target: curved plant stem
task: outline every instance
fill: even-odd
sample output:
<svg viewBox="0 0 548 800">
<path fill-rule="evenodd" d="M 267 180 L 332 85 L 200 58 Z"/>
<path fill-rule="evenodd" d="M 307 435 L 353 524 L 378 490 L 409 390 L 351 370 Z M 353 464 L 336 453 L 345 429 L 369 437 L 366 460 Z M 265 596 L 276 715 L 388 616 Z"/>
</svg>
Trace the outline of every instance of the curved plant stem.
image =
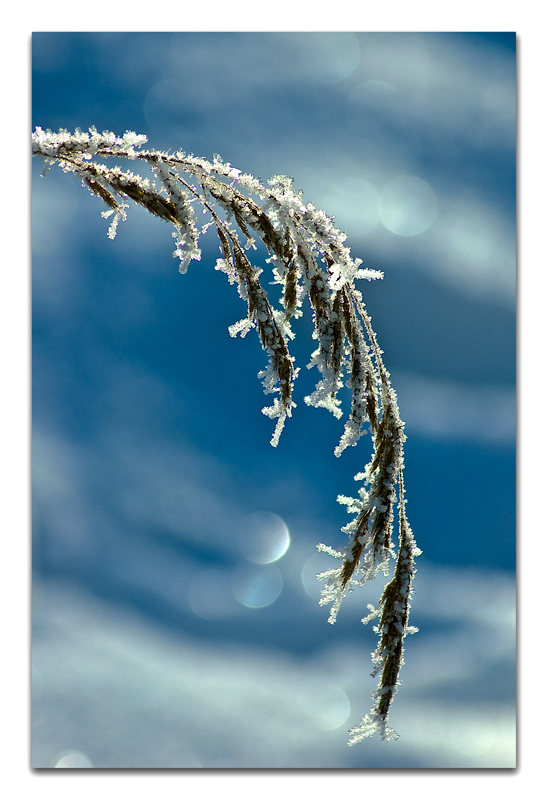
<svg viewBox="0 0 548 800">
<path fill-rule="evenodd" d="M 106 205 L 103 217 L 114 217 L 107 235 L 114 238 L 119 221 L 125 219 L 129 199 L 174 226 L 175 253 L 184 274 L 192 260 L 200 260 L 199 238 L 212 226 L 216 229 L 221 252 L 215 268 L 225 273 L 247 305 L 247 315 L 228 329 L 231 336 L 244 336 L 254 327 L 269 361 L 260 375 L 265 393 L 275 395 L 272 404 L 261 411 L 276 422 L 271 444 L 276 447 L 284 426 L 294 407 L 294 383 L 299 371 L 288 347 L 294 336 L 290 321 L 301 316 L 304 299 L 308 298 L 313 317 L 315 345 L 308 368 L 317 367 L 320 377 L 313 393 L 304 400 L 309 405 L 326 408 L 337 418 L 343 416 L 338 392 L 346 384 L 351 390 L 351 408 L 335 453 L 338 458 L 348 446 L 354 446 L 367 431 L 373 434 L 372 460 L 355 479 L 364 482 L 356 498 L 338 497 L 355 517 L 343 529 L 351 540 L 342 552 L 322 544 L 317 548 L 341 560 L 341 565 L 317 576 L 325 582 L 320 604 L 331 604 L 329 622 L 334 623 L 346 592 L 383 572 L 388 578 L 390 557 L 396 559 L 394 574 L 385 587 L 377 608 L 370 606 L 363 623 L 378 617 L 379 644 L 373 656 L 374 675 L 380 675 L 374 707 L 350 733 L 350 745 L 377 731 L 384 740 L 398 737 L 388 726 L 388 714 L 397 689 L 405 636 L 415 630 L 407 625 L 415 559 L 419 552 L 406 517 L 403 479 L 405 434 L 394 392 L 372 324 L 355 281 L 383 278 L 382 273 L 361 267 L 361 260 L 352 258 L 343 233 L 334 226 L 333 219 L 310 203 L 304 205 L 301 193 L 294 190 L 290 177 L 274 176 L 265 185 L 215 156 L 212 162 L 180 152 L 174 154 L 141 149 L 147 138 L 127 131 L 122 138 L 110 132 L 45 132 L 38 127 L 33 134 L 33 154 L 78 176 L 84 185 Z M 248 255 L 258 238 L 265 244 L 275 284 L 280 287 L 279 309 L 275 309 L 260 279 L 264 269 L 254 266 Z M 112 157 L 147 164 L 151 170 L 153 180 L 102 163 Z M 398 504 L 399 538 L 397 551 L 392 541 L 394 509 Z M 198 228 L 196 205 L 208 215 L 208 222 Z"/>
</svg>

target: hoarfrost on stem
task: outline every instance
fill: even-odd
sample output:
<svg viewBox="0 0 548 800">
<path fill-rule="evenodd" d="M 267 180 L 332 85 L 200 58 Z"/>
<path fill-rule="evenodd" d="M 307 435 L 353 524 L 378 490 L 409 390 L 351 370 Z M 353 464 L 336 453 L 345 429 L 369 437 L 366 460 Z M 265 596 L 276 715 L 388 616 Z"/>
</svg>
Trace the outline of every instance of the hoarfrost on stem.
<svg viewBox="0 0 548 800">
<path fill-rule="evenodd" d="M 295 335 L 290 322 L 302 316 L 306 297 L 312 310 L 314 348 L 307 368 L 318 370 L 320 377 L 313 392 L 305 398 L 306 404 L 326 409 L 338 419 L 343 415 L 339 391 L 345 384 L 351 391 L 350 412 L 334 454 L 339 457 L 348 446 L 355 446 L 366 432 L 372 433 L 373 449 L 371 461 L 354 479 L 364 482 L 355 499 L 340 494 L 338 499 L 354 517 L 343 529 L 350 541 L 342 551 L 320 544 L 317 548 L 337 559 L 340 565 L 317 576 L 325 582 L 320 604 L 331 604 L 329 623 L 335 623 L 344 595 L 382 572 L 388 577 L 390 558 L 396 561 L 393 577 L 386 585 L 377 608 L 370 606 L 364 624 L 378 617 L 379 644 L 373 656 L 374 674 L 381 677 L 374 695 L 375 706 L 350 733 L 349 745 L 378 732 L 385 741 L 398 737 L 388 726 L 388 712 L 397 689 L 405 636 L 415 631 L 407 625 L 415 559 L 419 553 L 406 517 L 403 479 L 405 434 L 397 403 L 371 321 L 355 281 L 381 279 L 384 273 L 363 267 L 345 244 L 346 235 L 335 227 L 333 218 L 310 203 L 306 204 L 288 176 L 276 175 L 265 184 L 214 156 L 212 161 L 179 151 L 173 154 L 143 148 L 148 138 L 129 131 L 120 137 L 109 131 L 45 131 L 38 127 L 32 135 L 32 153 L 44 159 L 46 168 L 56 163 L 66 172 L 73 172 L 107 207 L 102 216 L 113 217 L 107 235 L 114 239 L 119 222 L 125 220 L 130 200 L 174 226 L 175 252 L 182 273 L 201 256 L 198 239 L 214 226 L 221 251 L 215 269 L 225 273 L 247 306 L 246 316 L 229 327 L 230 336 L 244 336 L 254 327 L 269 361 L 259 374 L 265 393 L 276 396 L 261 412 L 276 422 L 271 444 L 277 447 L 283 428 L 294 407 L 294 384 L 299 372 L 288 348 Z M 259 279 L 264 269 L 253 265 L 247 253 L 256 251 L 257 238 L 267 249 L 266 262 L 281 293 L 276 309 Z M 152 180 L 103 162 L 113 158 L 147 164 L 152 171 Z M 395 504 L 399 509 L 399 549 L 391 541 Z M 209 218 L 198 227 L 196 208 Z"/>
</svg>

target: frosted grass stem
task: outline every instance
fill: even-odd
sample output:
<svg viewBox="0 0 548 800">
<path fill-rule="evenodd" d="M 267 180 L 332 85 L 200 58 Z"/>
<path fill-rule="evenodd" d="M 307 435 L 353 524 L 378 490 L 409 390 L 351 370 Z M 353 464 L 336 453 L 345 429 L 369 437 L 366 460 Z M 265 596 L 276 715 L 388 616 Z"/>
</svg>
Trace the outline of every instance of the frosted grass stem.
<svg viewBox="0 0 548 800">
<path fill-rule="evenodd" d="M 341 551 L 320 543 L 317 547 L 341 562 L 318 576 L 324 583 L 320 604 L 331 604 L 329 623 L 334 623 L 343 598 L 354 587 L 372 579 L 381 571 L 388 579 L 391 559 L 395 559 L 394 575 L 385 585 L 378 607 L 370 606 L 363 623 L 376 619 L 379 642 L 373 656 L 373 676 L 380 675 L 372 709 L 349 734 L 349 745 L 378 732 L 383 740 L 398 738 L 388 723 L 389 711 L 397 689 L 403 660 L 403 639 L 417 629 L 407 626 L 416 556 L 420 554 L 407 519 L 403 478 L 405 433 L 395 394 L 361 293 L 354 282 L 383 278 L 383 273 L 362 267 L 345 244 L 346 235 L 334 226 L 334 219 L 311 203 L 305 204 L 289 177 L 276 175 L 265 184 L 216 157 L 211 161 L 181 152 L 171 153 L 143 149 L 147 137 L 127 131 L 121 138 L 111 132 L 44 131 L 38 126 L 32 136 L 32 154 L 45 160 L 45 173 L 52 163 L 77 176 L 85 187 L 108 207 L 101 215 L 112 219 L 107 235 L 114 239 L 119 222 L 125 220 L 130 200 L 174 226 L 175 251 L 182 274 L 193 260 L 200 260 L 199 239 L 213 226 L 218 236 L 220 255 L 214 268 L 225 273 L 247 305 L 246 317 L 229 327 L 230 336 L 244 336 L 254 327 L 269 361 L 260 374 L 265 394 L 275 397 L 261 412 L 276 422 L 271 444 L 277 446 L 285 424 L 295 406 L 294 384 L 299 372 L 288 346 L 295 336 L 290 321 L 303 315 L 303 301 L 308 297 L 314 324 L 314 348 L 307 368 L 317 368 L 320 377 L 313 393 L 304 399 L 308 405 L 325 408 L 338 419 L 343 415 L 338 392 L 345 384 L 352 392 L 350 412 L 334 454 L 338 457 L 368 432 L 372 435 L 373 451 L 369 464 L 354 478 L 362 483 L 357 499 L 339 495 L 338 499 L 354 517 L 343 529 L 350 541 Z M 280 295 L 276 309 L 260 279 L 264 269 L 253 264 L 247 253 L 256 251 L 256 238 L 266 245 L 269 266 Z M 103 163 L 112 158 L 149 165 L 152 179 Z M 394 509 L 398 508 L 399 533 L 397 549 L 392 540 Z M 210 219 L 198 228 L 196 207 L 201 207 Z"/>
</svg>

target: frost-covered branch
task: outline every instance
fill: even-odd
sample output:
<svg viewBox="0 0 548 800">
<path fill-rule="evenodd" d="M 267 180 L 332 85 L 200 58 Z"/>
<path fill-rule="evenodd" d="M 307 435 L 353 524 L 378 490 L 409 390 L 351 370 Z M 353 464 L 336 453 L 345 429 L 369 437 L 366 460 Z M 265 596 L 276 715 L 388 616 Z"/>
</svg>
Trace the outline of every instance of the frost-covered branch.
<svg viewBox="0 0 548 800">
<path fill-rule="evenodd" d="M 288 348 L 294 336 L 290 321 L 303 315 L 302 305 L 307 296 L 313 314 L 315 347 L 308 368 L 317 367 L 321 377 L 306 404 L 327 409 L 337 418 L 343 416 L 338 392 L 346 383 L 352 394 L 350 413 L 335 451 L 337 458 L 368 431 L 372 433 L 373 455 L 364 472 L 354 476 L 364 483 L 357 498 L 338 497 L 355 517 L 343 530 L 351 539 L 342 553 L 322 544 L 317 547 L 341 560 L 341 565 L 318 576 L 325 581 L 321 604 L 331 603 L 330 622 L 334 623 L 343 597 L 356 584 L 362 585 L 381 571 L 388 577 L 390 557 L 396 558 L 394 575 L 385 588 L 379 603 L 362 622 L 378 617 L 379 646 L 373 655 L 374 675 L 382 676 L 374 696 L 376 706 L 350 734 L 350 745 L 378 731 L 383 739 L 398 738 L 388 726 L 388 716 L 403 661 L 403 638 L 414 629 L 407 626 L 415 557 L 419 553 L 406 517 L 403 479 L 405 435 L 397 404 L 370 319 L 355 280 L 383 278 L 381 272 L 361 268 L 361 260 L 352 258 L 343 234 L 323 211 L 302 201 L 302 194 L 294 189 L 290 178 L 275 175 L 265 185 L 215 156 L 212 162 L 182 152 L 170 153 L 143 149 L 147 137 L 127 131 L 121 138 L 110 132 L 45 132 L 38 127 L 33 134 L 33 154 L 72 173 L 108 207 L 103 216 L 113 218 L 107 234 L 114 239 L 119 221 L 124 220 L 131 200 L 174 226 L 175 255 L 184 274 L 192 260 L 200 260 L 199 238 L 214 226 L 221 246 L 216 269 L 224 272 L 247 305 L 247 316 L 229 328 L 230 336 L 244 336 L 254 327 L 269 362 L 259 374 L 266 394 L 275 394 L 272 405 L 263 408 L 263 413 L 277 422 L 270 444 L 277 446 L 284 424 L 294 408 L 294 383 L 299 371 Z M 253 265 L 248 255 L 258 238 L 265 244 L 275 283 L 280 287 L 280 309 L 274 308 L 260 280 L 263 269 Z M 112 158 L 148 164 L 152 180 L 103 162 Z M 397 553 L 392 541 L 394 506 L 399 505 L 399 547 Z M 207 223 L 198 227 L 196 206 L 209 216 Z"/>
</svg>

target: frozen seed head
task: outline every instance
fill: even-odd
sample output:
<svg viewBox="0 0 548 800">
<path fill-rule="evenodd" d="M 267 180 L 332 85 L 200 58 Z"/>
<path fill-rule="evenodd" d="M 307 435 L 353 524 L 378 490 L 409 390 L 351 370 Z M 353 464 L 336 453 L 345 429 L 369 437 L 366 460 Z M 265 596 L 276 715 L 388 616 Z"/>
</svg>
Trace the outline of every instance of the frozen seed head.
<svg viewBox="0 0 548 800">
<path fill-rule="evenodd" d="M 32 152 L 43 159 L 47 168 L 56 163 L 67 173 L 73 172 L 106 207 L 103 216 L 112 220 L 107 235 L 113 239 L 132 202 L 174 227 L 175 251 L 182 272 L 201 257 L 199 238 L 214 227 L 219 241 L 220 256 L 214 269 L 225 273 L 230 284 L 235 284 L 247 310 L 246 316 L 229 327 L 230 337 L 244 336 L 254 328 L 267 357 L 267 366 L 259 372 L 265 394 L 273 395 L 272 403 L 261 411 L 276 423 L 270 444 L 276 448 L 286 421 L 292 416 L 294 384 L 299 372 L 288 346 L 295 336 L 291 322 L 302 315 L 307 297 L 313 320 L 313 351 L 307 368 L 318 370 L 319 377 L 313 392 L 305 398 L 306 404 L 326 409 L 338 419 L 344 414 L 339 394 L 344 385 L 351 391 L 350 410 L 334 454 L 339 458 L 348 447 L 356 445 L 367 431 L 372 435 L 373 450 L 370 463 L 354 478 L 363 483 L 356 499 L 341 494 L 338 499 L 354 517 L 342 530 L 349 538 L 347 546 L 338 551 L 322 544 L 317 548 L 339 560 L 338 566 L 318 576 L 324 583 L 320 604 L 331 604 L 329 622 L 334 624 L 343 598 L 352 588 L 374 578 L 380 571 L 388 576 L 390 559 L 397 561 L 393 578 L 387 583 L 377 609 L 370 605 L 364 623 L 378 617 L 379 644 L 373 656 L 375 674 L 381 675 L 373 709 L 350 734 L 350 745 L 378 731 L 384 741 L 398 737 L 388 726 L 388 712 L 398 685 L 399 670 L 403 664 L 403 638 L 415 629 L 407 626 L 415 557 L 420 554 L 406 518 L 403 479 L 405 433 L 397 403 L 370 318 L 355 281 L 381 279 L 384 273 L 363 267 L 345 244 L 346 235 L 336 228 L 333 218 L 311 203 L 304 204 L 290 177 L 277 174 L 265 184 L 214 155 L 212 161 L 179 151 L 173 154 L 143 149 L 147 137 L 128 131 L 121 137 L 107 131 L 45 131 L 37 127 L 32 136 Z M 264 269 L 256 264 L 258 242 L 266 248 L 265 267 L 270 268 L 281 297 L 273 304 L 261 278 Z M 105 163 L 110 159 L 138 161 L 150 167 L 152 180 Z M 399 553 L 392 542 L 395 505 L 399 505 Z M 204 306 L 204 320 L 212 312 Z"/>
</svg>

